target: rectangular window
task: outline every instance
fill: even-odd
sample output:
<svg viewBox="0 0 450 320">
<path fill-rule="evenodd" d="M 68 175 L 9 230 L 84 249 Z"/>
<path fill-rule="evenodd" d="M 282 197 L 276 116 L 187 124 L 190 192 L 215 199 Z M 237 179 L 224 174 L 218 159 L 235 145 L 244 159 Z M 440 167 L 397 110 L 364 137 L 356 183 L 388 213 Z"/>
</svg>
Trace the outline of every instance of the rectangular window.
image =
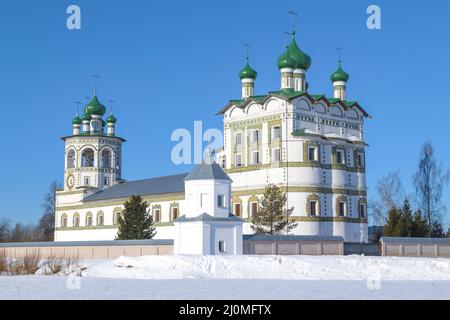
<svg viewBox="0 0 450 320">
<path fill-rule="evenodd" d="M 251 131 L 251 142 L 253 143 L 257 143 L 255 144 L 259 143 L 259 130 L 255 130 Z"/>
<path fill-rule="evenodd" d="M 173 207 L 172 210 L 172 220 L 174 220 L 178 219 L 179 214 L 179 210 L 178 207 Z"/>
<path fill-rule="evenodd" d="M 103 180 L 103 185 L 105 186 L 109 186 L 109 178 L 107 177 L 106 176 Z"/>
<path fill-rule="evenodd" d="M 360 209 L 359 207 L 360 213 L 359 211 L 360 218 L 364 219 L 366 215 L 366 209 L 365 204 L 360 204 Z"/>
<path fill-rule="evenodd" d="M 337 150 L 336 153 L 336 162 L 339 164 L 345 164 L 345 162 L 344 151 L 340 150 Z"/>
<path fill-rule="evenodd" d="M 272 140 L 279 139 L 281 138 L 281 131 L 280 126 L 275 126 L 273 127 L 272 128 Z"/>
<path fill-rule="evenodd" d="M 308 147 L 308 160 L 311 161 L 317 161 L 316 153 L 317 147 Z"/>
<path fill-rule="evenodd" d="M 161 216 L 160 209 L 155 209 L 154 212 L 154 221 L 155 223 L 159 223 L 161 220 Z"/>
<path fill-rule="evenodd" d="M 235 142 L 236 146 L 241 146 L 242 144 L 242 134 L 240 133 L 236 133 L 235 136 Z"/>
<path fill-rule="evenodd" d="M 311 201 L 310 204 L 310 215 L 313 216 L 317 216 L 317 201 Z"/>
<path fill-rule="evenodd" d="M 218 245 L 219 249 L 219 252 L 222 253 L 226 253 L 226 250 L 225 241 L 219 241 Z"/>
<path fill-rule="evenodd" d="M 260 163 L 259 158 L 259 152 L 257 151 L 253 152 L 252 153 L 252 164 L 255 165 Z"/>
<path fill-rule="evenodd" d="M 342 202 L 342 201 L 338 203 L 338 213 L 339 217 L 344 217 L 345 215 L 345 202 Z"/>
<path fill-rule="evenodd" d="M 358 153 L 357 156 L 357 166 L 360 168 L 364 168 L 364 154 L 362 153 Z"/>
<path fill-rule="evenodd" d="M 207 205 L 208 200 L 208 196 L 210 195 L 206 194 L 201 194 L 200 197 L 200 207 L 202 207 L 202 208 Z"/>
<path fill-rule="evenodd" d="M 222 159 L 221 157 L 221 166 L 224 170 L 226 167 L 226 160 L 224 156 Z"/>
<path fill-rule="evenodd" d="M 241 215 L 241 205 L 240 203 L 236 203 L 235 205 L 234 203 L 234 215 L 238 217 L 242 216 Z"/>
<path fill-rule="evenodd" d="M 237 167 L 241 167 L 242 165 L 242 155 L 240 154 L 236 154 L 235 157 L 235 166 Z"/>
<path fill-rule="evenodd" d="M 224 195 L 218 195 L 217 200 L 217 204 L 219 208 L 225 208 L 225 201 L 224 197 L 225 199 Z"/>
<path fill-rule="evenodd" d="M 257 214 L 258 210 L 258 203 L 256 202 L 252 202 L 250 206 L 250 213 L 251 217 L 253 217 Z"/>
<path fill-rule="evenodd" d="M 277 148 L 272 150 L 272 162 L 280 162 L 281 160 L 281 153 L 279 148 Z"/>
</svg>

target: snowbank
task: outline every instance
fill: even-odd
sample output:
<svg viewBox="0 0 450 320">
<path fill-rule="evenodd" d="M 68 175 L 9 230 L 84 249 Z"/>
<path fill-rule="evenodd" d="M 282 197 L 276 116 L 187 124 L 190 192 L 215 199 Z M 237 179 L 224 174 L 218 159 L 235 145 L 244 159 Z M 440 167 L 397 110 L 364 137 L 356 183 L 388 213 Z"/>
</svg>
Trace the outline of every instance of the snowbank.
<svg viewBox="0 0 450 320">
<path fill-rule="evenodd" d="M 369 279 L 392 280 L 450 280 L 450 259 L 420 258 L 374 257 L 354 256 L 146 256 L 137 258 L 121 257 L 115 260 L 94 264 L 88 267 L 83 273 L 83 277 L 106 278 L 144 279 L 268 279 L 291 280 L 364 280 Z"/>
</svg>

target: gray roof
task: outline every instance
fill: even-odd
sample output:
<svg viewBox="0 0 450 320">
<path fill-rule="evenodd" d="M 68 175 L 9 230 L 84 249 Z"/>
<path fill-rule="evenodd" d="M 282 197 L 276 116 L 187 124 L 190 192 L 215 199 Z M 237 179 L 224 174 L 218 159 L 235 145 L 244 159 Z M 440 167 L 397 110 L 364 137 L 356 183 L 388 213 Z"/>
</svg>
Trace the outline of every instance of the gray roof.
<svg viewBox="0 0 450 320">
<path fill-rule="evenodd" d="M 342 242 L 344 241 L 343 237 L 339 236 L 318 236 L 296 235 L 279 235 L 259 234 L 255 234 L 253 235 L 244 235 L 244 240 L 253 241 L 338 241 Z"/>
<path fill-rule="evenodd" d="M 184 192 L 184 179 L 187 175 L 186 172 L 185 174 L 181 174 L 134 181 L 128 181 L 121 183 L 100 191 L 83 199 L 85 202 L 127 197 L 134 196 L 140 196 Z"/>
<path fill-rule="evenodd" d="M 28 247 L 62 247 L 85 246 L 131 246 L 154 245 L 173 245 L 174 242 L 173 239 L 150 239 L 148 240 L 123 240 L 101 241 L 85 241 L 63 242 L 34 242 L 12 243 L 0 243 L 0 248 Z"/>
<path fill-rule="evenodd" d="M 223 221 L 225 222 L 230 221 L 243 222 L 243 220 L 239 218 L 232 214 L 229 215 L 229 217 L 221 218 L 212 216 L 206 213 L 204 213 L 192 218 L 188 218 L 184 215 L 175 220 L 175 222 L 186 222 L 207 221 Z"/>
<path fill-rule="evenodd" d="M 192 171 L 185 179 L 186 181 L 191 180 L 209 180 L 213 179 L 220 180 L 231 180 L 230 178 L 216 162 L 212 161 L 212 163 L 208 163 L 204 162 L 202 164 L 196 165 Z"/>
<path fill-rule="evenodd" d="M 396 237 L 381 237 L 379 242 L 385 243 L 412 244 L 446 244 L 450 245 L 450 239 L 446 238 L 418 238 Z"/>
</svg>

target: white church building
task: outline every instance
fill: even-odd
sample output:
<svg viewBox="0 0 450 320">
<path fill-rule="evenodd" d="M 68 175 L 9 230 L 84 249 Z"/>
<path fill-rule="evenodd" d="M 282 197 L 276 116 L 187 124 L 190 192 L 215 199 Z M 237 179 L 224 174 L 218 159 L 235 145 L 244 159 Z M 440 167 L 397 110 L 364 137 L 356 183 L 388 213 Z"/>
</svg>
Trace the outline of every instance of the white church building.
<svg viewBox="0 0 450 320">
<path fill-rule="evenodd" d="M 204 233 L 208 233 L 208 240 L 191 247 L 197 252 L 202 248 L 211 252 L 222 251 L 240 253 L 242 238 L 236 237 L 238 233 L 251 234 L 251 217 L 258 212 L 259 200 L 268 184 L 276 184 L 286 192 L 288 207 L 295 207 L 291 218 L 298 223 L 292 234 L 319 236 L 342 236 L 346 242 L 363 243 L 368 241 L 366 171 L 364 128 L 364 119 L 370 117 L 358 102 L 347 100 L 347 84 L 350 76 L 342 69 L 340 60 L 337 71 L 331 75 L 333 97 L 310 93 L 307 75 L 312 59 L 300 49 L 292 32 L 291 43 L 276 61 L 280 72 L 280 89 L 256 96 L 254 90 L 257 72 L 250 67 L 248 60 L 240 74 L 242 94 L 240 99 L 230 100 L 217 114 L 223 116 L 224 147 L 215 153 L 217 163 L 197 166 L 191 174 L 180 174 L 133 181 L 125 181 L 121 175 L 121 156 L 123 139 L 116 135 L 115 129 L 117 119 L 111 114 L 103 121 L 106 111 L 96 95 L 85 108 L 82 118 L 75 116 L 72 134 L 63 138 L 65 145 L 64 189 L 57 191 L 56 207 L 55 241 L 113 240 L 118 232 L 117 222 L 125 201 L 132 195 L 140 195 L 150 204 L 149 211 L 156 223 L 158 239 L 188 239 L 179 243 L 194 241 Z M 175 244 L 175 253 L 185 250 Z"/>
</svg>

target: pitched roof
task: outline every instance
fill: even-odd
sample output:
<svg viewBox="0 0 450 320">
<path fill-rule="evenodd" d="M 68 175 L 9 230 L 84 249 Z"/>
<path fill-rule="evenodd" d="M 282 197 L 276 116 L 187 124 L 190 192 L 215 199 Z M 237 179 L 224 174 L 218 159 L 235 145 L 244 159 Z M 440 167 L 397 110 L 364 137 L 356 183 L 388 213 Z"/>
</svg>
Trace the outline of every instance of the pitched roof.
<svg viewBox="0 0 450 320">
<path fill-rule="evenodd" d="M 212 161 L 210 164 L 205 162 L 201 164 L 195 166 L 191 173 L 186 176 L 184 180 L 186 181 L 193 180 L 213 180 L 211 179 L 220 180 L 231 180 L 230 178 L 216 162 Z"/>
<path fill-rule="evenodd" d="M 184 192 L 184 179 L 187 175 L 186 172 L 185 174 L 181 174 L 134 181 L 128 181 L 121 183 L 100 191 L 87 197 L 83 201 L 85 202 L 109 199 L 129 197 L 134 195 L 137 196 L 153 195 L 160 194 Z"/>
<path fill-rule="evenodd" d="M 184 215 L 175 220 L 175 222 L 188 222 L 207 221 L 230 221 L 243 222 L 243 220 L 230 213 L 228 217 L 215 217 L 210 215 L 206 213 L 204 213 L 192 218 L 188 218 Z"/>
</svg>

